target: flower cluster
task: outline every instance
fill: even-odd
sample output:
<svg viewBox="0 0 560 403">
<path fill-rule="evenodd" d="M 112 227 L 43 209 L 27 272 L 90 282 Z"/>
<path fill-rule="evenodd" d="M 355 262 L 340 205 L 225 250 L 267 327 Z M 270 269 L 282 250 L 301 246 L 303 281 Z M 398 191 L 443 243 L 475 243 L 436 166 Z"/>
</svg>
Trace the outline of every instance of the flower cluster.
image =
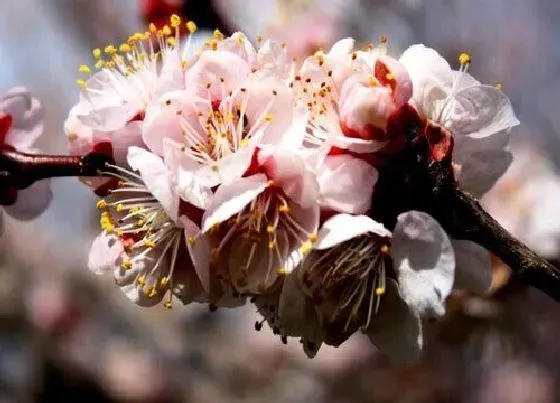
<svg viewBox="0 0 560 403">
<path fill-rule="evenodd" d="M 299 337 L 307 356 L 314 357 L 322 343 L 337 346 L 361 329 L 375 345 L 395 357 L 406 359 L 418 355 L 422 345 L 421 319 L 444 314 L 444 302 L 453 287 L 460 256 L 466 254 L 466 264 L 490 264 L 487 252 L 469 243 L 452 241 L 430 215 L 416 211 L 402 212 L 393 229 L 371 219 L 371 207 L 381 166 L 403 148 L 402 116 L 415 116 L 428 135 L 453 136 L 456 149 L 453 158 L 457 181 L 464 189 L 480 194 L 487 190 L 512 161 L 506 147 L 509 128 L 517 124 L 509 102 L 498 88 L 481 85 L 466 72 L 471 58 L 462 54 L 460 71 L 454 71 L 435 51 L 416 44 L 396 60 L 387 53 L 386 42 L 357 51 L 351 38 L 338 41 L 328 52 L 318 51 L 299 65 L 288 60 L 284 46 L 258 38 L 256 48 L 242 32 L 225 38 L 219 31 L 193 57 L 188 57 L 190 39 L 197 26 L 174 15 L 169 25 L 133 35 L 124 44 L 94 50 L 97 71 L 87 80 L 78 80 L 82 89 L 80 101 L 71 111 L 66 126 L 71 151 L 81 153 L 109 143 L 117 165 L 106 167 L 111 182 L 102 184 L 108 195 L 99 201 L 102 231 L 93 243 L 88 266 L 97 273 L 113 272 L 118 286 L 137 304 L 173 306 L 173 301 L 207 303 L 212 308 L 254 303 L 261 315 L 273 331 L 286 341 L 288 337 Z M 438 142 L 432 151 L 436 160 L 451 154 L 453 141 Z M 83 65 L 79 71 L 91 75 L 90 67 Z"/>
</svg>

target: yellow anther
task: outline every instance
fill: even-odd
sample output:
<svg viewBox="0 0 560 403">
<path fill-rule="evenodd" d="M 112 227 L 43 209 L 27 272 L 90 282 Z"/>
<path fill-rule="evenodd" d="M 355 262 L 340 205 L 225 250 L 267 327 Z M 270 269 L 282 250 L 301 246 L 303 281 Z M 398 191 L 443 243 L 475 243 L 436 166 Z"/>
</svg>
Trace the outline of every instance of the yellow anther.
<svg viewBox="0 0 560 403">
<path fill-rule="evenodd" d="M 256 37 L 256 41 L 258 42 L 262 42 L 263 40 L 263 38 L 261 34 L 258 34 Z"/>
<path fill-rule="evenodd" d="M 122 261 L 121 266 L 123 269 L 128 270 L 132 268 L 132 262 L 128 259 L 126 259 Z"/>
<path fill-rule="evenodd" d="M 218 172 L 219 170 L 219 166 L 214 164 L 215 165 L 211 165 L 211 170 L 214 172 Z"/>
<path fill-rule="evenodd" d="M 461 65 L 471 63 L 472 59 L 471 55 L 467 53 L 461 53 L 458 58 Z"/>
<path fill-rule="evenodd" d="M 81 79 L 77 79 L 76 82 L 82 89 L 85 89 L 87 86 L 87 82 L 85 80 Z"/>
<path fill-rule="evenodd" d="M 284 205 L 279 206 L 278 211 L 282 213 L 289 213 L 290 211 L 290 209 L 288 205 L 286 204 L 282 204 Z"/>
<path fill-rule="evenodd" d="M 215 29 L 213 32 L 214 39 L 221 40 L 225 37 L 224 36 L 220 31 L 219 29 Z"/>
<path fill-rule="evenodd" d="M 67 136 L 67 138 L 71 143 L 75 141 L 79 138 L 79 135 L 75 133 L 69 133 Z"/>
<path fill-rule="evenodd" d="M 242 35 L 237 35 L 236 40 L 237 38 L 237 40 L 240 44 L 244 44 L 245 42 L 245 37 Z"/>
<path fill-rule="evenodd" d="M 394 74 L 390 73 L 387 73 L 386 76 L 386 80 L 391 81 L 395 79 L 395 78 Z"/>
<path fill-rule="evenodd" d="M 144 276 L 139 276 L 141 277 L 138 277 L 136 282 L 137 282 L 138 285 L 143 286 L 145 284 L 145 280 Z"/>
<path fill-rule="evenodd" d="M 94 49 L 93 49 L 92 53 L 94 57 L 94 58 L 99 59 L 101 56 L 102 52 L 100 48 L 96 48 Z"/>
<path fill-rule="evenodd" d="M 148 29 L 150 33 L 155 33 L 157 32 L 157 28 L 155 24 L 154 23 L 150 23 L 148 26 Z"/>
<path fill-rule="evenodd" d="M 117 49 L 113 45 L 109 45 L 105 47 L 104 52 L 110 55 L 113 55 L 117 53 Z"/>
<path fill-rule="evenodd" d="M 90 68 L 87 65 L 83 64 L 79 66 L 79 72 L 83 73 L 84 74 L 90 74 L 91 72 Z"/>
<path fill-rule="evenodd" d="M 140 227 L 144 226 L 145 222 L 145 221 L 141 219 L 137 221 L 136 221 L 135 225 L 138 227 Z"/>
<path fill-rule="evenodd" d="M 169 282 L 169 278 L 166 276 L 165 276 L 160 279 L 160 285 L 161 287 L 165 287 L 168 283 Z"/>
<path fill-rule="evenodd" d="M 116 211 L 119 212 L 120 212 L 126 209 L 126 207 L 122 204 L 120 203 L 116 205 Z"/>
<path fill-rule="evenodd" d="M 276 242 L 274 241 L 269 241 L 268 246 L 269 249 L 274 249 L 274 248 L 276 244 Z"/>
<path fill-rule="evenodd" d="M 101 209 L 106 207 L 107 205 L 106 201 L 102 199 L 98 201 L 97 201 L 96 205 L 98 209 Z"/>
<path fill-rule="evenodd" d="M 290 270 L 289 270 L 285 267 L 281 267 L 276 270 L 277 275 L 279 275 L 281 276 L 290 274 Z"/>
<path fill-rule="evenodd" d="M 274 180 L 268 180 L 267 182 L 267 186 L 274 186 L 275 184 Z"/>
<path fill-rule="evenodd" d="M 164 308 L 168 310 L 172 309 L 172 303 L 170 301 L 166 301 L 164 304 Z"/>
<path fill-rule="evenodd" d="M 181 18 L 177 14 L 173 14 L 172 16 L 171 14 L 170 20 L 171 26 L 175 28 L 181 25 Z"/>
<path fill-rule="evenodd" d="M 186 60 L 181 60 L 181 66 L 183 69 L 187 69 L 188 65 L 188 61 Z"/>
<path fill-rule="evenodd" d="M 151 240 L 146 239 L 144 240 L 143 241 L 143 245 L 146 247 L 150 248 L 154 248 L 156 245 L 156 243 L 155 242 Z"/>
<path fill-rule="evenodd" d="M 150 298 L 154 297 L 157 293 L 157 292 L 154 286 L 150 287 L 146 293 L 147 297 Z"/>
<path fill-rule="evenodd" d="M 387 245 L 383 245 L 380 249 L 380 252 L 384 254 L 388 254 L 389 252 L 389 247 Z"/>
<path fill-rule="evenodd" d="M 162 30 L 163 34 L 163 35 L 168 36 L 172 34 L 172 32 L 171 28 L 167 25 L 165 25 Z"/>
<path fill-rule="evenodd" d="M 377 296 L 380 296 L 385 294 L 386 290 L 384 287 L 380 287 L 376 288 L 375 292 Z"/>
<path fill-rule="evenodd" d="M 207 39 L 206 44 L 211 50 L 217 50 L 218 46 L 218 41 L 216 40 L 208 40 Z"/>
<path fill-rule="evenodd" d="M 240 145 L 242 147 L 244 147 L 248 145 L 249 141 L 250 140 L 246 137 L 242 139 L 241 138 Z"/>
<path fill-rule="evenodd" d="M 105 67 L 106 66 L 106 62 L 103 60 L 98 60 L 95 65 L 96 70 L 97 69 L 101 69 Z"/>
<path fill-rule="evenodd" d="M 309 237 L 309 241 L 314 242 L 316 242 L 318 238 L 317 232 L 313 232 Z"/>
<path fill-rule="evenodd" d="M 175 37 L 168 37 L 166 41 L 167 45 L 171 46 L 171 47 L 175 46 L 176 42 L 176 41 Z"/>
<path fill-rule="evenodd" d="M 496 84 L 496 88 L 500 90 L 503 90 L 503 83 L 500 82 Z"/>
<path fill-rule="evenodd" d="M 371 75 L 369 76 L 368 77 L 368 85 L 371 87 L 377 87 L 379 84 L 378 80 L 373 76 Z"/>
<path fill-rule="evenodd" d="M 191 34 L 197 31 L 197 26 L 193 21 L 189 21 L 186 23 L 186 27 L 187 29 Z"/>
<path fill-rule="evenodd" d="M 131 47 L 130 45 L 126 43 L 122 43 L 119 47 L 119 51 L 122 53 L 127 53 L 131 51 Z"/>
<path fill-rule="evenodd" d="M 189 245 L 194 246 L 196 242 L 196 238 L 192 236 L 189 236 L 187 239 L 187 240 L 189 244 Z"/>
<path fill-rule="evenodd" d="M 272 121 L 273 117 L 270 113 L 267 113 L 264 117 L 264 121 L 268 123 L 270 123 Z"/>
<path fill-rule="evenodd" d="M 276 228 L 274 227 L 276 226 L 271 225 L 267 226 L 267 233 L 271 234 L 275 232 Z"/>
<path fill-rule="evenodd" d="M 305 241 L 300 248 L 300 252 L 305 255 L 311 251 L 313 245 L 311 241 L 307 240 L 309 241 Z"/>
</svg>

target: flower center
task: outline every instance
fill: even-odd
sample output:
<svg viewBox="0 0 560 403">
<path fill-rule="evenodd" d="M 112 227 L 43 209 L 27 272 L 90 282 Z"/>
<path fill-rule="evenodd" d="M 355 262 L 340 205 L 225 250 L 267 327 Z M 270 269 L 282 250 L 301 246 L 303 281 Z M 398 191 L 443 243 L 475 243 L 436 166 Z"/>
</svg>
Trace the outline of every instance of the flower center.
<svg viewBox="0 0 560 403">
<path fill-rule="evenodd" d="M 322 251 L 316 251 L 316 258 L 309 264 L 303 264 L 303 283 L 308 290 L 312 299 L 319 304 L 325 303 L 332 308 L 330 321 L 335 322 L 337 318 L 342 316 L 347 317 L 343 327 L 346 332 L 352 323 L 357 323 L 364 328 L 368 328 L 372 315 L 377 312 L 381 296 L 386 292 L 386 260 L 389 249 L 387 240 L 372 234 L 367 234 L 349 240 L 329 249 Z"/>
<path fill-rule="evenodd" d="M 126 255 L 121 261 L 121 267 L 125 270 L 136 268 L 138 273 L 135 281 L 148 297 L 153 297 L 158 293 L 173 289 L 173 271 L 180 245 L 184 243 L 184 233 L 167 214 L 159 202 L 145 186 L 140 176 L 123 168 L 115 166 L 109 166 L 119 173 L 114 175 L 119 179 L 117 188 L 110 191 L 106 199 L 98 200 L 97 207 L 102 210 L 100 221 L 101 228 L 108 233 L 115 234 L 121 241 L 124 247 Z M 163 305 L 167 308 L 171 308 L 171 294 L 168 301 Z M 169 262 L 164 260 L 170 258 Z"/>
<path fill-rule="evenodd" d="M 266 268 L 266 274 L 258 285 L 259 292 L 264 292 L 277 276 L 286 274 L 291 271 L 289 267 L 290 258 L 297 259 L 292 254 L 294 250 L 301 255 L 305 255 L 311 250 L 312 244 L 316 239 L 317 235 L 306 230 L 299 222 L 301 219 L 294 210 L 300 208 L 290 201 L 280 189 L 272 185 L 252 201 L 248 206 L 233 217 L 212 230 L 221 236 L 221 243 L 211 252 L 215 258 L 226 250 L 231 254 L 233 248 L 246 250 L 247 254 L 242 254 L 242 262 L 238 262 L 235 273 L 231 273 L 233 285 L 242 288 L 247 287 L 252 270 L 261 270 L 260 264 L 264 264 Z"/>
</svg>

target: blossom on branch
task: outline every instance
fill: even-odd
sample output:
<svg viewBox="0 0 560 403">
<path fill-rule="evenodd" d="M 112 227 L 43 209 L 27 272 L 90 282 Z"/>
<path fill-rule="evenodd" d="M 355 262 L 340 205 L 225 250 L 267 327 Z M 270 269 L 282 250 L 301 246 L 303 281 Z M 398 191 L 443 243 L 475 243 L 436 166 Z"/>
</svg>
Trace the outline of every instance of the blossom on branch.
<svg viewBox="0 0 560 403">
<path fill-rule="evenodd" d="M 43 120 L 44 112 L 38 100 L 31 95 L 25 88 L 18 87 L 10 90 L 0 97 L 0 150 L 14 150 L 25 153 L 37 152 L 34 143 L 43 132 Z M 0 197 L 0 204 L 5 212 L 16 219 L 27 220 L 35 218 L 47 208 L 52 198 L 49 180 L 42 180 L 25 189 L 18 189 L 14 187 L 3 188 Z M 0 211 L 0 234 L 2 227 L 2 216 Z"/>
</svg>

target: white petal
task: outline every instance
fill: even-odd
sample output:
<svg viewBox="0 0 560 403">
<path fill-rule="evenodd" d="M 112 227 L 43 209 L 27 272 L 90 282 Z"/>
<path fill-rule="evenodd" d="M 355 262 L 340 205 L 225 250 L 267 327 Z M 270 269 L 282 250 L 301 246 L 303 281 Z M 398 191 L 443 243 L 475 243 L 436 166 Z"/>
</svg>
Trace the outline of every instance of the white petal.
<svg viewBox="0 0 560 403">
<path fill-rule="evenodd" d="M 358 214 L 367 212 L 371 206 L 371 200 L 374 186 L 377 181 L 378 175 L 377 170 L 369 164 L 357 158 L 347 155 L 338 155 L 336 156 L 328 156 L 321 167 L 318 176 L 319 185 L 320 189 L 319 200 L 320 205 L 334 210 L 340 212 Z"/>
<path fill-rule="evenodd" d="M 93 242 L 89 253 L 88 264 L 88 268 L 94 273 L 99 275 L 111 273 L 118 267 L 117 261 L 123 252 L 124 249 L 118 237 L 102 232 L 97 236 Z"/>
<path fill-rule="evenodd" d="M 19 191 L 18 190 L 16 203 L 9 206 L 4 206 L 4 210 L 11 216 L 19 220 L 30 220 L 35 218 L 40 214 L 47 209 L 51 202 L 53 196 L 52 192 L 50 179 L 45 179 L 34 183 L 34 184 L 27 188 Z"/>
<path fill-rule="evenodd" d="M 187 247 L 195 271 L 205 291 L 209 294 L 210 288 L 210 267 L 211 249 L 207 237 L 203 234 L 201 234 L 200 229 L 195 223 L 183 216 L 179 218 L 184 230 Z"/>
<path fill-rule="evenodd" d="M 481 294 L 487 291 L 490 286 L 492 279 L 492 261 L 489 252 L 484 248 L 471 241 L 463 240 L 452 240 L 454 251 L 456 264 L 454 288 L 466 290 Z"/>
<path fill-rule="evenodd" d="M 331 248 L 341 243 L 366 233 L 370 232 L 378 235 L 381 237 L 390 237 L 391 233 L 381 224 L 364 215 L 352 215 L 343 213 L 335 215 L 326 221 L 321 228 L 318 234 L 318 238 L 314 248 L 319 250 Z"/>
<path fill-rule="evenodd" d="M 139 172 L 147 188 L 160 203 L 168 215 L 173 220 L 177 219 L 179 200 L 178 196 L 173 192 L 173 188 L 169 177 L 169 173 L 162 159 L 156 155 L 146 150 L 136 147 L 130 147 L 128 155 L 128 162 L 131 167 Z"/>
<path fill-rule="evenodd" d="M 250 166 L 255 147 L 249 146 L 245 146 L 234 153 L 228 156 L 221 158 L 216 162 L 203 165 L 195 172 L 195 180 L 202 186 L 210 188 L 222 184 L 228 184 L 242 177 Z"/>
<path fill-rule="evenodd" d="M 460 188 L 470 193 L 479 198 L 491 189 L 502 175 L 506 172 L 513 160 L 513 156 L 511 152 L 506 150 L 490 150 L 471 153 L 465 163 L 461 164 L 458 172 L 456 178 Z"/>
<path fill-rule="evenodd" d="M 203 219 L 203 232 L 207 231 L 214 225 L 222 222 L 228 219 L 240 211 L 246 206 L 268 187 L 268 181 L 266 175 L 262 174 L 258 174 L 252 176 L 241 178 L 231 183 L 222 185 L 217 189 L 207 210 Z"/>
<path fill-rule="evenodd" d="M 354 39 L 349 37 L 338 41 L 333 45 L 328 53 L 328 56 L 339 59 L 341 59 L 349 55 L 352 50 L 353 50 L 354 46 Z"/>
<path fill-rule="evenodd" d="M 452 244 L 444 231 L 437 222 L 428 214 L 416 211 L 412 211 L 399 215 L 393 234 L 391 251 L 400 291 L 406 303 L 422 317 L 442 316 L 445 312 L 444 303 L 446 298 L 452 290 L 454 279 L 455 262 Z"/>
<path fill-rule="evenodd" d="M 123 104 L 125 105 L 110 106 L 93 110 L 86 115 L 77 115 L 81 123 L 93 129 L 107 131 L 116 130 L 121 128 L 137 114 L 139 109 L 137 105 L 131 104 Z"/>
<path fill-rule="evenodd" d="M 372 318 L 372 322 L 366 332 L 372 343 L 380 350 L 385 353 L 393 360 L 399 362 L 413 361 L 419 357 L 423 344 L 423 338 L 421 321 L 417 315 L 407 304 L 402 298 L 399 293 L 399 288 L 394 280 L 388 279 L 387 281 L 386 292 L 382 298 L 378 313 Z"/>
<path fill-rule="evenodd" d="M 516 117 L 511 104 L 509 100 L 502 91 L 495 87 L 487 85 L 479 85 L 466 88 L 456 93 L 450 110 L 444 123 L 447 128 L 455 135 L 468 135 L 472 137 L 479 138 L 486 137 L 496 133 L 513 127 L 519 125 L 519 121 Z"/>
</svg>

